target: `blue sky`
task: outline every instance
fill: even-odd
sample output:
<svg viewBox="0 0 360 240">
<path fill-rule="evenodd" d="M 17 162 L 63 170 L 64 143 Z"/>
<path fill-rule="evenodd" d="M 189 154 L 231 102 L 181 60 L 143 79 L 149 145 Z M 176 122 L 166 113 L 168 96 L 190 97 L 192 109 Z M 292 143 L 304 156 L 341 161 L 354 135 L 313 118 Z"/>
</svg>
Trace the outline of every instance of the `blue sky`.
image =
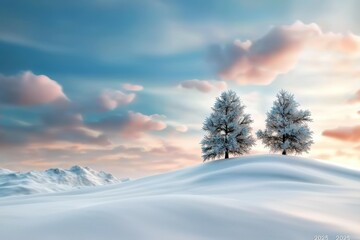
<svg viewBox="0 0 360 240">
<path fill-rule="evenodd" d="M 360 7 L 357 1 L 207 1 L 117 1 L 113 0 L 69 1 L 16 1 L 4 0 L 0 9 L 0 85 L 0 138 L 0 166 L 17 170 L 41 169 L 49 167 L 67 167 L 75 164 L 86 165 L 110 171 L 120 176 L 136 177 L 184 167 L 201 161 L 200 142 L 202 136 L 201 125 L 216 97 L 226 88 L 236 90 L 255 120 L 254 131 L 264 126 L 265 113 L 270 108 L 276 92 L 283 88 L 293 92 L 302 106 L 313 112 L 315 145 L 309 155 L 352 167 L 360 167 L 359 139 L 352 136 L 358 131 L 359 119 L 356 90 L 360 89 L 358 48 L 360 31 L 359 16 L 356 11 Z M 301 46 L 289 45 L 287 41 L 292 34 L 297 37 Z M 253 153 L 267 153 L 259 141 Z M 139 85 L 141 90 L 125 87 L 124 84 Z M 132 129 L 135 133 L 131 137 L 127 129 Z M 247 40 L 251 42 L 251 48 L 245 44 Z M 351 136 L 343 136 L 344 130 Z M 319 48 L 323 44 L 327 49 Z"/>
</svg>

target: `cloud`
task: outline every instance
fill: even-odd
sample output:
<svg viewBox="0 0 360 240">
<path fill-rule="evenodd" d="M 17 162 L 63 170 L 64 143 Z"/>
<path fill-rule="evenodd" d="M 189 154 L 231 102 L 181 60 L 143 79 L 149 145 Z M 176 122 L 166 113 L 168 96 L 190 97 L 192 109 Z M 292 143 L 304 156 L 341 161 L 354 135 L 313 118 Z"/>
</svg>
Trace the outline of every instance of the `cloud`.
<svg viewBox="0 0 360 240">
<path fill-rule="evenodd" d="M 356 56 L 360 55 L 360 37 L 351 33 L 343 34 L 337 34 L 330 32 L 324 33 L 317 24 L 306 24 L 298 21 L 293 24 L 271 28 L 269 32 L 262 37 L 254 41 L 247 40 L 243 41 L 237 40 L 232 44 L 223 47 L 219 45 L 215 45 L 210 48 L 210 60 L 214 63 L 221 78 L 225 80 L 231 80 L 241 84 L 264 85 L 270 84 L 279 74 L 284 74 L 292 70 L 305 50 L 311 50 L 330 53 L 331 52 L 339 53 L 351 56 Z"/>
<path fill-rule="evenodd" d="M 95 133 L 88 129 L 84 127 L 58 126 L 54 126 L 50 127 L 45 125 L 31 125 L 27 126 L 17 125 L 6 125 L 0 124 L 0 148 L 18 148 L 21 146 L 43 146 L 43 147 L 52 145 L 55 143 L 67 143 L 70 145 L 74 145 L 78 144 L 98 146 L 107 146 L 111 144 L 111 143 L 107 136 L 104 134 Z"/>
<path fill-rule="evenodd" d="M 168 126 L 161 120 L 159 115 L 145 115 L 141 113 L 129 111 L 126 115 L 119 115 L 107 117 L 95 122 L 88 123 L 88 127 L 105 132 L 109 134 L 119 134 L 122 136 L 129 138 L 138 138 L 142 136 L 149 131 L 159 131 L 164 129 Z"/>
<path fill-rule="evenodd" d="M 82 127 L 83 125 L 83 116 L 79 113 L 74 113 L 64 110 L 66 111 L 61 111 L 51 110 L 51 111 L 44 113 L 41 117 L 44 124 L 44 126 L 51 127 L 65 127 L 65 128 Z"/>
<path fill-rule="evenodd" d="M 54 102 L 56 100 L 63 99 L 67 99 L 66 95 L 64 94 L 61 86 L 55 81 L 44 75 L 35 75 L 30 71 L 26 71 L 22 73 L 14 76 L 8 76 L 0 75 L 0 104 L 11 105 L 24 106 L 28 106 L 46 104 Z"/>
<path fill-rule="evenodd" d="M 61 86 L 55 81 L 44 75 L 36 75 L 29 71 L 13 76 L 6 76 L 0 75 L 0 104 L 26 107 L 46 104 L 46 107 L 37 108 L 36 114 L 37 119 L 28 123 L 24 123 L 20 121 L 6 121 L 7 116 L 0 121 L 0 147 L 13 147 L 37 145 L 37 144 L 50 145 L 57 143 L 77 144 L 88 145 L 106 146 L 111 144 L 110 140 L 102 133 L 97 132 L 84 125 L 82 111 L 75 107 L 76 103 L 72 102 L 64 93 Z M 120 94 L 115 91 L 110 93 L 107 91 L 102 94 L 100 98 L 98 107 L 107 108 L 111 108 L 115 105 L 118 105 L 133 99 L 131 95 Z"/>
<path fill-rule="evenodd" d="M 338 140 L 352 142 L 360 142 L 360 125 L 356 125 L 358 126 L 348 127 L 341 127 L 334 129 L 326 130 L 321 134 L 324 136 L 330 137 Z"/>
<path fill-rule="evenodd" d="M 100 94 L 86 98 L 76 102 L 69 103 L 67 107 L 71 112 L 75 112 L 83 114 L 92 113 L 99 113 L 106 112 L 114 110 L 119 107 L 126 105 L 134 101 L 136 94 L 132 93 L 126 94 L 119 90 L 109 89 L 104 89 Z"/>
<path fill-rule="evenodd" d="M 353 95 L 355 96 L 353 96 L 349 99 L 349 103 L 355 103 L 360 102 L 360 90 L 359 90 Z"/>
<path fill-rule="evenodd" d="M 108 139 L 107 135 L 101 133 L 99 134 L 95 134 L 85 128 L 56 128 L 54 129 L 47 129 L 42 136 L 41 134 L 39 140 L 44 143 L 49 142 L 65 142 L 74 144 L 74 143 L 87 145 L 102 146 L 108 146 L 112 144 L 110 140 Z"/>
<path fill-rule="evenodd" d="M 188 131 L 188 127 L 185 125 L 179 125 L 175 127 L 176 131 L 181 132 L 187 132 Z"/>
<path fill-rule="evenodd" d="M 126 83 L 122 85 L 122 88 L 127 91 L 141 91 L 145 88 L 141 85 L 136 85 L 128 83 Z"/>
<path fill-rule="evenodd" d="M 158 115 L 150 115 L 150 116 L 139 113 L 132 112 L 130 111 L 122 127 L 121 131 L 121 135 L 129 137 L 135 137 L 133 138 L 139 137 L 148 131 L 158 131 L 162 130 L 166 128 L 166 124 L 162 121 L 157 119 Z"/>
<path fill-rule="evenodd" d="M 118 107 L 118 106 L 125 105 L 133 101 L 135 97 L 135 94 L 126 94 L 118 90 L 114 90 L 108 89 L 109 90 L 104 90 L 100 95 L 97 100 L 97 105 L 100 109 L 105 111 L 112 110 Z"/>
<path fill-rule="evenodd" d="M 41 108 L 42 111 L 37 114 L 38 119 L 32 123 L 24 123 L 20 121 L 7 121 L 5 116 L 4 121 L 0 121 L 0 148 L 9 148 L 22 146 L 26 147 L 37 146 L 50 146 L 56 144 L 65 144 L 68 146 L 81 145 L 96 146 L 109 146 L 111 143 L 106 134 L 92 130 L 84 124 L 84 120 L 82 114 L 72 111 L 72 102 L 67 100 L 65 101 L 57 101 L 50 104 L 45 108 Z"/>
<path fill-rule="evenodd" d="M 103 90 L 99 95 L 92 99 L 90 98 L 83 102 L 73 102 L 69 100 L 63 91 L 61 85 L 55 81 L 44 75 L 35 75 L 30 71 L 26 71 L 14 76 L 5 76 L 0 74 L 0 104 L 24 106 L 29 106 L 45 104 L 49 104 L 55 107 L 66 108 L 71 109 L 73 111 L 82 113 L 91 112 L 103 112 L 113 110 L 120 106 L 131 103 L 135 99 L 136 95 L 133 93 L 126 94 L 119 90 L 109 89 Z M 127 88 L 132 88 L 134 92 L 141 87 L 140 85 L 131 85 Z"/>
<path fill-rule="evenodd" d="M 222 81 L 211 81 L 194 79 L 193 80 L 189 80 L 183 81 L 180 83 L 180 87 L 187 89 L 195 89 L 201 92 L 206 93 L 213 91 L 221 91 L 226 89 L 228 87 L 227 86 L 226 82 Z"/>
<path fill-rule="evenodd" d="M 16 121 L 10 122 L 0 121 L 0 148 L 15 147 L 23 146 L 27 147 L 34 146 L 50 146 L 56 144 L 66 144 L 69 146 L 79 145 L 98 146 L 106 146 L 111 145 L 111 142 L 106 134 L 93 130 L 84 124 L 83 116 L 79 113 L 71 111 L 69 107 L 71 103 L 67 102 L 61 102 L 51 106 L 38 114 L 39 121 L 31 124 L 23 124 Z"/>
<path fill-rule="evenodd" d="M 86 124 L 84 114 L 97 112 L 96 113 L 108 112 L 115 109 L 120 106 L 128 104 L 134 100 L 136 95 L 133 92 L 128 94 L 118 90 L 108 89 L 104 90 L 97 96 L 88 98 L 83 101 L 72 101 L 66 97 L 60 85 L 46 76 L 42 75 L 34 75 L 32 72 L 28 71 L 15 76 L 6 77 L 0 74 L 0 105 L 3 104 L 17 106 L 30 106 L 46 104 L 46 107 L 38 108 L 36 119 L 25 124 L 15 119 L 10 121 L 3 117 L 0 122 L 0 147 L 17 147 L 22 146 L 29 147 L 43 144 L 47 146 L 58 144 L 69 146 L 81 145 L 82 146 L 107 146 L 113 143 L 108 139 L 108 135 L 114 136 L 113 131 L 118 131 L 121 136 L 129 138 L 136 138 L 142 136 L 145 132 L 154 130 L 155 131 L 166 128 L 166 124 L 160 120 L 159 115 L 152 115 L 148 116 L 140 113 L 130 112 L 124 116 L 111 116 L 103 119 L 95 124 Z"/>
</svg>

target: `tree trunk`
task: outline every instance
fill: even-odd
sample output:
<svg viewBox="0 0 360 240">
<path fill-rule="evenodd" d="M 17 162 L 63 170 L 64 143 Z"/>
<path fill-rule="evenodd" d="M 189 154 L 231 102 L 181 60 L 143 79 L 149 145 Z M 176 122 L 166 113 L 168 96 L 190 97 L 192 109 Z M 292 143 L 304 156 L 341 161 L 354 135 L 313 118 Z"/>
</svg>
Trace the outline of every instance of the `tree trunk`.
<svg viewBox="0 0 360 240">
<path fill-rule="evenodd" d="M 286 139 L 285 135 L 283 135 L 282 138 L 283 145 L 285 143 L 285 139 Z M 286 155 L 286 149 L 283 149 L 282 155 Z"/>
<path fill-rule="evenodd" d="M 225 151 L 225 159 L 228 159 L 229 157 L 229 152 L 227 151 Z"/>
</svg>

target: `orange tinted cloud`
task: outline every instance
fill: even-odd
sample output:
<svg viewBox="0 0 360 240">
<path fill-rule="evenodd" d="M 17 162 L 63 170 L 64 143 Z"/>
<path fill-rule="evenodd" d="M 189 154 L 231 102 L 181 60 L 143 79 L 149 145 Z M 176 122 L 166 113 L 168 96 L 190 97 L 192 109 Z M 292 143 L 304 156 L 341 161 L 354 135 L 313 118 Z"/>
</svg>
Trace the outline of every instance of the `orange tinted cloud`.
<svg viewBox="0 0 360 240">
<path fill-rule="evenodd" d="M 349 100 L 350 103 L 353 103 L 360 102 L 360 90 L 358 90 Z M 360 114 L 360 111 L 359 112 Z"/>
<path fill-rule="evenodd" d="M 325 136 L 340 140 L 345 141 L 355 142 L 359 142 L 360 140 L 360 125 L 356 126 L 350 127 L 340 127 L 335 129 L 325 130 L 322 134 Z"/>
</svg>

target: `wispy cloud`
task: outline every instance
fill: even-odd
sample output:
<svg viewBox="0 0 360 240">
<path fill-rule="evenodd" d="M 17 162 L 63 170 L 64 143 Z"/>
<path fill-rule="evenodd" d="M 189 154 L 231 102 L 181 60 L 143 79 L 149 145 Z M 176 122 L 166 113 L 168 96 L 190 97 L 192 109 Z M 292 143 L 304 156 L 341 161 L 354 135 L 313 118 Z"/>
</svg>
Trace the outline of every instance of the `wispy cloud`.
<svg viewBox="0 0 360 240">
<path fill-rule="evenodd" d="M 126 83 L 124 84 L 122 84 L 122 88 L 127 91 L 141 91 L 145 88 L 141 85 Z"/>
<path fill-rule="evenodd" d="M 116 115 L 104 118 L 99 120 L 95 122 L 91 122 L 87 124 L 91 128 L 99 130 L 111 135 L 115 134 L 116 135 L 120 135 L 129 138 L 138 138 L 142 136 L 149 131 L 160 131 L 166 128 L 166 123 L 162 121 L 160 115 L 145 115 L 141 113 L 129 111 L 127 114 L 121 115 Z"/>
<path fill-rule="evenodd" d="M 134 100 L 135 96 L 135 94 L 124 94 L 122 91 L 108 89 L 103 91 L 97 99 L 97 103 L 99 108 L 105 110 L 112 110 L 122 105 L 128 104 Z"/>
<path fill-rule="evenodd" d="M 213 91 L 222 91 L 226 89 L 228 87 L 227 86 L 226 82 L 222 81 L 217 81 L 211 80 L 213 81 L 203 80 L 194 79 L 192 80 L 186 80 L 181 82 L 179 86 L 186 89 L 195 89 L 201 92 L 206 93 Z"/>
</svg>

